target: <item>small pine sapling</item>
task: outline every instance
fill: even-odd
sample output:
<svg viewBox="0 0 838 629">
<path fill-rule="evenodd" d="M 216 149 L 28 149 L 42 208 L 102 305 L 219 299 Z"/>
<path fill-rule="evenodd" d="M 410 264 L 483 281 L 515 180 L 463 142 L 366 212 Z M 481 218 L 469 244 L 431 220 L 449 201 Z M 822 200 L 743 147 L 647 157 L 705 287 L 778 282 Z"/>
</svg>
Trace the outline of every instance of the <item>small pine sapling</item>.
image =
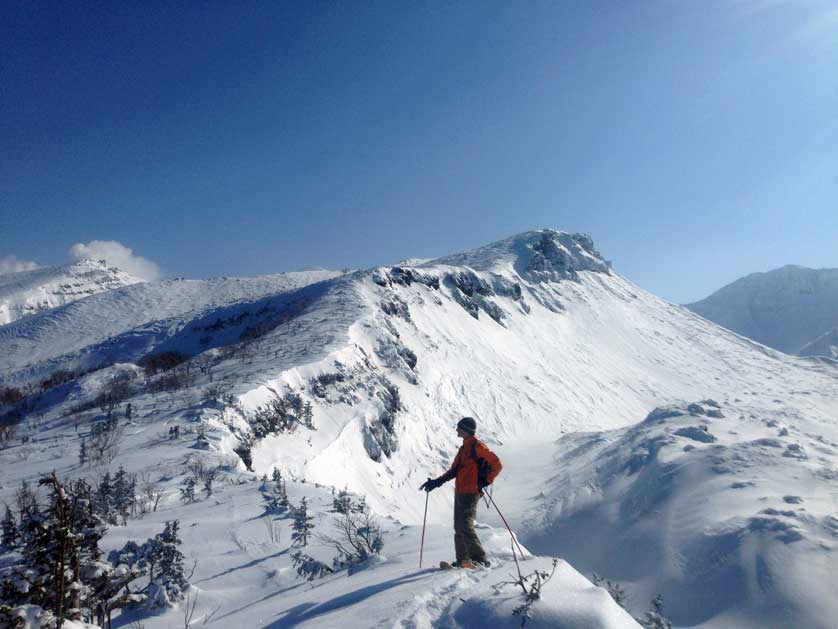
<svg viewBox="0 0 838 629">
<path fill-rule="evenodd" d="M 345 514 L 349 512 L 352 504 L 350 494 L 345 490 L 341 490 L 338 494 L 336 498 L 333 499 L 333 510 L 338 513 Z"/>
<path fill-rule="evenodd" d="M 314 516 L 309 516 L 307 512 L 308 507 L 306 498 L 303 496 L 300 506 L 294 511 L 294 521 L 292 527 L 292 547 L 303 547 L 307 546 L 309 537 L 314 526 L 311 522 Z"/>
<path fill-rule="evenodd" d="M 82 467 L 86 464 L 88 460 L 88 456 L 87 451 L 86 442 L 84 438 L 82 438 L 80 443 L 79 452 L 79 466 Z"/>
<path fill-rule="evenodd" d="M 11 510 L 9 506 L 6 505 L 5 514 L 1 523 L 2 531 L 2 538 L 0 538 L 0 544 L 5 549 L 10 550 L 16 547 L 19 537 L 18 527 Z"/>
<path fill-rule="evenodd" d="M 195 502 L 195 482 L 193 477 L 188 477 L 183 483 L 180 489 L 180 499 L 186 503 L 191 503 Z"/>
<path fill-rule="evenodd" d="M 663 595 L 657 594 L 651 602 L 651 609 L 645 613 L 644 617 L 637 620 L 645 629 L 672 629 L 672 622 L 663 614 Z"/>
</svg>

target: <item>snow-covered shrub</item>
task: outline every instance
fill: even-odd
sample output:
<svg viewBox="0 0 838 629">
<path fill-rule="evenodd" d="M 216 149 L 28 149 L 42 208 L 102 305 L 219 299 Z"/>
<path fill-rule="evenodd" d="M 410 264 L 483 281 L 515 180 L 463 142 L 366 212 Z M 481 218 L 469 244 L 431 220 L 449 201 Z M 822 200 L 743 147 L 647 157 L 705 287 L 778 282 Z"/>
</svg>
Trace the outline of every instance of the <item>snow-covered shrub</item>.
<svg viewBox="0 0 838 629">
<path fill-rule="evenodd" d="M 672 622 L 663 613 L 663 596 L 659 593 L 651 602 L 651 609 L 645 613 L 644 618 L 638 618 L 637 620 L 645 629 L 672 629 Z"/>
<path fill-rule="evenodd" d="M 268 435 L 292 431 L 300 424 L 313 430 L 313 410 L 309 402 L 304 402 L 299 394 L 288 392 L 282 397 L 275 395 L 264 405 L 258 407 L 248 421 L 255 439 L 261 439 Z"/>
<path fill-rule="evenodd" d="M 60 369 L 52 373 L 48 378 L 47 378 L 40 383 L 41 389 L 45 391 L 54 388 L 71 381 L 77 377 L 77 374 L 71 371 L 64 369 Z"/>
<path fill-rule="evenodd" d="M 525 626 L 527 621 L 532 617 L 532 608 L 535 602 L 541 598 L 541 591 L 544 585 L 552 578 L 555 573 L 558 562 L 558 558 L 554 558 L 552 562 L 552 569 L 550 572 L 537 570 L 529 574 L 525 575 L 518 571 L 518 579 L 498 583 L 492 586 L 496 592 L 508 585 L 519 586 L 522 590 L 522 604 L 513 609 L 513 615 L 521 616 L 521 627 Z"/>
<path fill-rule="evenodd" d="M 180 489 L 180 499 L 186 503 L 191 503 L 195 501 L 195 482 L 194 478 L 188 477 L 183 483 Z"/>
<path fill-rule="evenodd" d="M 617 582 L 613 582 L 594 573 L 592 580 L 593 584 L 599 587 L 604 587 L 615 602 L 624 609 L 626 609 L 627 599 L 625 591 Z"/>
<path fill-rule="evenodd" d="M 159 375 L 148 381 L 147 386 L 147 390 L 152 393 L 156 393 L 176 391 L 188 387 L 193 383 L 194 379 L 193 375 L 187 370 L 183 368 L 175 368 Z"/>
<path fill-rule="evenodd" d="M 335 536 L 328 536 L 324 535 L 319 537 L 321 542 L 333 546 L 338 554 L 333 560 L 333 567 L 337 570 L 347 568 L 351 574 L 355 567 L 365 562 L 370 558 L 381 553 L 383 549 L 383 536 L 380 526 L 366 505 L 365 497 L 358 501 L 350 502 L 348 510 L 335 517 L 334 524 L 336 531 Z"/>
<path fill-rule="evenodd" d="M 115 416 L 111 416 L 106 420 L 95 423 L 91 428 L 86 444 L 86 452 L 87 458 L 93 465 L 108 465 L 118 456 L 124 433 L 125 427 L 118 422 Z"/>
<path fill-rule="evenodd" d="M 0 406 L 15 406 L 25 399 L 25 394 L 20 388 L 7 386 L 0 387 Z"/>
<path fill-rule="evenodd" d="M 327 565 L 309 556 L 301 551 L 297 551 L 291 555 L 293 564 L 296 569 L 299 578 L 304 578 L 309 581 L 313 581 L 316 578 L 321 578 L 335 571 Z"/>
<path fill-rule="evenodd" d="M 122 549 L 113 551 L 109 554 L 108 559 L 114 565 L 116 573 L 125 573 L 131 577 L 124 585 L 127 606 L 134 606 L 144 603 L 152 607 L 161 607 L 183 599 L 184 593 L 189 587 L 188 577 L 184 574 L 184 557 L 180 550 L 179 522 L 175 520 L 165 522 L 164 531 L 147 540 L 144 544 L 140 545 L 130 540 Z M 141 577 L 148 575 L 148 582 L 137 590 L 131 590 L 132 582 Z"/>
<path fill-rule="evenodd" d="M 211 495 L 213 484 L 217 477 L 220 471 L 220 466 L 207 464 L 205 460 L 199 456 L 194 456 L 189 458 L 186 464 L 186 470 L 190 472 L 195 483 L 200 483 L 204 492 L 206 492 L 207 496 Z"/>
<path fill-rule="evenodd" d="M 344 514 L 349 512 L 352 502 L 350 494 L 346 490 L 341 490 L 333 500 L 333 510 L 338 513 Z"/>
<path fill-rule="evenodd" d="M 138 365 L 144 368 L 146 374 L 150 376 L 162 371 L 168 371 L 189 360 L 189 357 L 175 350 L 166 351 L 147 355 L 138 361 Z"/>
</svg>

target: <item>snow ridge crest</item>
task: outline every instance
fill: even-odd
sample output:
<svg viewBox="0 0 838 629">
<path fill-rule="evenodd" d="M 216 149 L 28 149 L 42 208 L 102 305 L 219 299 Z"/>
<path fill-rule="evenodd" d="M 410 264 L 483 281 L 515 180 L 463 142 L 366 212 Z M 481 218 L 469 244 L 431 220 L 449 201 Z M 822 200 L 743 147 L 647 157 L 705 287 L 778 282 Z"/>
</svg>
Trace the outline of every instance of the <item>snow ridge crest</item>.
<svg viewBox="0 0 838 629">
<path fill-rule="evenodd" d="M 471 251 L 447 256 L 426 262 L 422 266 L 427 267 L 444 265 L 466 267 L 479 271 L 515 271 L 521 278 L 534 282 L 543 282 L 569 280 L 578 281 L 580 271 L 590 271 L 611 274 L 611 265 L 596 249 L 592 239 L 588 234 L 566 232 L 552 229 L 541 229 L 522 233 Z"/>
</svg>

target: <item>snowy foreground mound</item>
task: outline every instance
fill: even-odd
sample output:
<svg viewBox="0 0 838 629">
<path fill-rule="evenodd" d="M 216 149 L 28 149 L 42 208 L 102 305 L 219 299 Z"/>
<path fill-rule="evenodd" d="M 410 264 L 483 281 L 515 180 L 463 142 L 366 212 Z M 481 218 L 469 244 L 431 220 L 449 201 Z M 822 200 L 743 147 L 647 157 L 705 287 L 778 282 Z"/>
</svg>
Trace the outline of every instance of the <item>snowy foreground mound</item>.
<svg viewBox="0 0 838 629">
<path fill-rule="evenodd" d="M 830 595 L 838 572 L 838 514 L 836 508 L 838 477 L 838 442 L 834 425 L 819 425 L 773 399 L 773 409 L 754 401 L 738 399 L 722 405 L 712 400 L 657 408 L 644 421 L 630 428 L 599 433 L 576 433 L 560 440 L 554 457 L 561 470 L 548 483 L 542 503 L 525 518 L 533 535 L 524 535 L 534 550 L 560 554 L 580 569 L 605 572 L 625 585 L 634 600 L 643 600 L 657 592 L 664 594 L 670 616 L 689 626 L 772 627 L 827 627 L 838 614 L 838 601 Z"/>
<path fill-rule="evenodd" d="M 494 563 L 492 569 L 450 573 L 428 568 L 453 557 L 451 486 L 430 493 L 424 567 L 417 567 L 424 499 L 418 485 L 447 468 L 458 446 L 453 426 L 461 415 L 477 417 L 479 434 L 505 461 L 493 495 L 522 542 L 537 555 L 521 563 L 523 573 L 552 570 L 552 556 L 560 558 L 526 627 L 636 627 L 636 622 L 588 579 L 595 572 L 629 595 L 624 604 L 639 619 L 658 593 L 676 627 L 830 627 L 836 614 L 830 582 L 836 572 L 835 488 L 838 481 L 838 369 L 832 361 L 789 357 L 729 332 L 680 307 L 662 301 L 615 274 L 587 236 L 542 229 L 447 258 L 348 274 L 317 272 L 252 278 L 144 283 L 112 290 L 0 327 L 0 378 L 26 398 L 0 410 L 24 418 L 0 454 L 0 500 L 12 505 L 20 482 L 55 470 L 63 478 L 87 477 L 94 486 L 119 466 L 136 475 L 138 495 L 158 508 L 110 529 L 103 542 L 111 550 L 158 535 L 164 522 L 179 519 L 187 561 L 198 560 L 188 593 L 199 596 L 192 622 L 219 626 L 520 627 L 522 592 L 513 585 L 492 588 L 517 574 L 507 532 L 494 510 L 477 514 Z M 382 526 L 384 549 L 351 569 L 323 570 L 335 559 L 333 492 L 344 489 L 362 497 Z M 297 577 L 290 541 L 294 509 L 270 507 L 260 477 L 281 471 L 293 508 L 307 498 L 315 536 L 305 550 L 319 574 L 311 583 Z M 117 610 L 114 625 L 183 626 L 186 600 L 165 607 Z M 118 453 L 80 463 L 80 443 L 98 440 L 109 413 L 121 428 Z M 198 460 L 219 468 L 212 491 L 183 497 Z"/>
</svg>

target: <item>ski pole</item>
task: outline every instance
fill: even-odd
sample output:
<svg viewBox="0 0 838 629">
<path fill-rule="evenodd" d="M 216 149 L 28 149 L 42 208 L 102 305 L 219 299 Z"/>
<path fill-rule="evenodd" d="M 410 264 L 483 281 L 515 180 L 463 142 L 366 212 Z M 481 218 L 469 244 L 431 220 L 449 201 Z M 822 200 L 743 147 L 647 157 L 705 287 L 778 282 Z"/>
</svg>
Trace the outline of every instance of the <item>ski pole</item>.
<svg viewBox="0 0 838 629">
<path fill-rule="evenodd" d="M 428 505 L 429 493 L 430 492 L 426 491 L 426 499 L 424 512 L 422 533 L 420 545 L 420 553 L 419 568 L 421 569 L 422 566 L 424 539 Z"/>
<path fill-rule="evenodd" d="M 515 545 L 518 549 L 518 551 L 521 555 L 522 561 L 524 558 L 524 554 L 508 523 L 490 494 L 489 495 L 489 499 L 501 518 L 503 522 L 510 534 Z M 515 554 L 513 547 L 513 558 Z M 517 558 L 516 561 L 517 564 Z"/>
</svg>

